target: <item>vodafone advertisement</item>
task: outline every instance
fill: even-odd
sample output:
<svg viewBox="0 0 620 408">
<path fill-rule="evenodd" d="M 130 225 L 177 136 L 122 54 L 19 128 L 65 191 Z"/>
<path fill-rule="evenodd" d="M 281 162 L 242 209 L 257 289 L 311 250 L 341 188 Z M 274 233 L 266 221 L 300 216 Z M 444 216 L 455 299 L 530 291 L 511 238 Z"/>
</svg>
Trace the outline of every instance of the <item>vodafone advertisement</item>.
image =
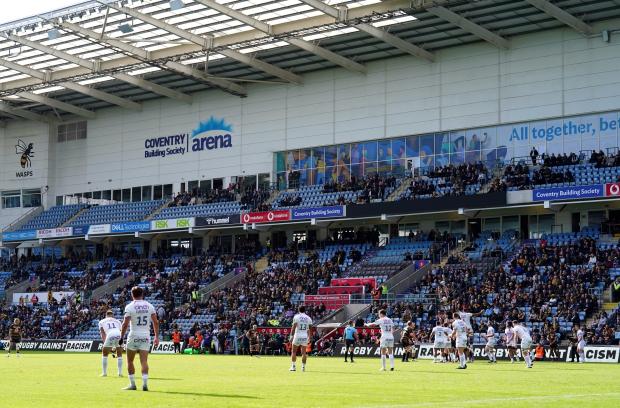
<svg viewBox="0 0 620 408">
<path fill-rule="evenodd" d="M 605 196 L 610 197 L 620 197 L 620 183 L 607 183 L 605 186 Z"/>
<path fill-rule="evenodd" d="M 241 218 L 241 222 L 244 224 L 263 223 L 267 223 L 289 221 L 291 220 L 291 215 L 290 210 L 272 210 L 274 211 L 258 212 L 242 213 Z"/>
</svg>

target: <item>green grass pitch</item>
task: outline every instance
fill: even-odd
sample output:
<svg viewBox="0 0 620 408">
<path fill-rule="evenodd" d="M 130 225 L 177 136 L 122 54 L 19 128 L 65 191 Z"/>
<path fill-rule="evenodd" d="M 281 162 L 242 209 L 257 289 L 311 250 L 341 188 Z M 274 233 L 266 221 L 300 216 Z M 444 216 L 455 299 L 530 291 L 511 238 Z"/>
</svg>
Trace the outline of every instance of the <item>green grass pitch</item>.
<svg viewBox="0 0 620 408">
<path fill-rule="evenodd" d="M 101 357 L 95 354 L 43 353 L 25 354 L 21 357 L 0 358 L 1 407 L 25 407 L 106 407 L 247 407 L 542 407 L 620 407 L 620 364 L 596 364 L 537 363 L 532 370 L 522 364 L 499 363 L 493 366 L 480 359 L 466 370 L 456 370 L 454 364 L 432 364 L 429 360 L 406 363 L 396 362 L 396 372 L 379 372 L 380 359 L 358 358 L 354 364 L 345 363 L 339 358 L 310 358 L 305 372 L 289 372 L 289 359 L 283 357 L 211 356 L 186 356 L 150 355 L 150 392 L 120 390 L 127 384 L 125 364 L 125 378 L 115 377 L 116 363 L 110 359 L 108 378 L 100 378 Z M 137 379 L 137 386 L 141 388 L 141 379 Z"/>
</svg>

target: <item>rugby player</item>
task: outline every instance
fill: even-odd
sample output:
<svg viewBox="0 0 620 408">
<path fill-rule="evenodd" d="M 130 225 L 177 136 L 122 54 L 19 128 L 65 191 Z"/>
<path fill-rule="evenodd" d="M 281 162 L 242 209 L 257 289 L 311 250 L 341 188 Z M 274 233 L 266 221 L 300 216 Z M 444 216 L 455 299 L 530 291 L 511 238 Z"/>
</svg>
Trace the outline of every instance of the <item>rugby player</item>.
<svg viewBox="0 0 620 408">
<path fill-rule="evenodd" d="M 460 363 L 458 369 L 467 369 L 465 350 L 467 348 L 468 336 L 471 331 L 467 326 L 465 322 L 461 319 L 459 313 L 454 313 L 453 316 L 454 320 L 452 324 L 453 331 L 452 336 L 455 340 L 455 344 L 458 354 L 459 361 Z"/>
<path fill-rule="evenodd" d="M 12 325 L 9 328 L 9 343 L 7 349 L 7 358 L 10 357 L 10 352 L 13 348 L 16 352 L 17 357 L 20 357 L 20 351 L 22 335 L 22 331 L 21 322 L 19 318 L 15 318 Z"/>
<path fill-rule="evenodd" d="M 496 351 L 495 349 L 496 345 L 495 334 L 495 330 L 489 322 L 485 336 L 486 340 L 485 350 L 487 354 L 489 359 L 489 363 L 497 363 L 496 358 Z"/>
<path fill-rule="evenodd" d="M 402 358 L 402 362 L 409 362 L 410 357 L 413 361 L 414 355 L 414 351 L 415 347 L 414 340 L 414 333 L 415 327 L 412 321 L 408 321 L 406 326 L 401 335 L 401 343 L 404 350 Z"/>
<path fill-rule="evenodd" d="M 386 371 L 386 357 L 389 356 L 391 371 L 394 371 L 394 357 L 393 353 L 394 343 L 394 338 L 393 333 L 394 325 L 392 320 L 386 316 L 386 311 L 382 309 L 379 312 L 379 319 L 365 326 L 380 327 L 381 331 L 380 343 L 381 361 L 382 366 L 380 371 Z"/>
<path fill-rule="evenodd" d="M 121 330 L 121 322 L 114 318 L 114 314 L 112 310 L 108 310 L 104 319 L 100 320 L 98 325 L 101 338 L 103 342 L 102 353 L 102 377 L 107 377 L 108 357 L 108 353 L 115 351 L 117 355 L 117 362 L 118 376 L 122 377 L 122 365 L 123 361 L 122 354 L 122 342 L 120 328 Z"/>
<path fill-rule="evenodd" d="M 524 324 L 519 324 L 516 320 L 513 323 L 513 329 L 515 338 L 521 340 L 521 350 L 525 361 L 528 368 L 532 368 L 533 365 L 531 353 L 533 343 L 529 331 Z"/>
<path fill-rule="evenodd" d="M 448 333 L 445 327 L 438 321 L 436 326 L 432 330 L 430 335 L 434 337 L 433 350 L 433 363 L 441 362 L 445 362 L 444 356 L 444 352 L 449 348 L 449 344 Z"/>
<path fill-rule="evenodd" d="M 312 324 L 312 320 L 309 316 L 305 314 L 305 308 L 303 305 L 299 307 L 298 312 L 294 317 L 291 332 L 291 359 L 292 363 L 289 371 L 296 371 L 297 348 L 300 347 L 302 356 L 302 366 L 301 370 L 305 372 L 305 368 L 307 359 L 307 347 L 309 338 L 309 334 Z"/>
<path fill-rule="evenodd" d="M 578 363 L 584 363 L 585 361 L 585 348 L 586 344 L 584 331 L 581 329 L 579 325 L 576 325 L 577 331 L 576 335 L 577 337 L 577 352 L 579 356 L 578 361 Z"/>
<path fill-rule="evenodd" d="M 136 390 L 134 359 L 136 354 L 139 354 L 142 376 L 143 391 L 148 391 L 148 375 L 149 371 L 148 358 L 150 347 L 150 335 L 151 321 L 153 326 L 154 336 L 153 343 L 156 347 L 159 343 L 159 322 L 153 305 L 143 299 L 144 295 L 144 290 L 140 287 L 136 286 L 131 289 L 133 301 L 126 306 L 122 325 L 121 338 L 124 338 L 129 326 L 129 333 L 126 344 L 128 363 L 128 375 L 130 383 L 124 390 Z"/>
<path fill-rule="evenodd" d="M 514 333 L 513 324 L 510 320 L 506 323 L 505 334 L 505 341 L 508 352 L 508 355 L 512 363 L 520 361 L 516 353 L 517 345 L 517 340 Z"/>
</svg>

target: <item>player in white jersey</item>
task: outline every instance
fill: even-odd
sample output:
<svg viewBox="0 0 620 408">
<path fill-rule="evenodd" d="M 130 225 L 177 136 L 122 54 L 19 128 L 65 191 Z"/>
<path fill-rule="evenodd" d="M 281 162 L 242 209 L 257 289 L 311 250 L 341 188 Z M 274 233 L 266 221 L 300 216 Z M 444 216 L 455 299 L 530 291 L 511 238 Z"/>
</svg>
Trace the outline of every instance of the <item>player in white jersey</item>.
<svg viewBox="0 0 620 408">
<path fill-rule="evenodd" d="M 312 319 L 305 314 L 305 306 L 300 306 L 297 313 L 294 317 L 291 332 L 291 340 L 292 344 L 291 351 L 291 359 L 292 363 L 289 371 L 296 371 L 297 348 L 300 347 L 302 356 L 302 371 L 305 371 L 305 367 L 307 359 L 307 347 L 309 339 L 309 333 L 312 326 Z"/>
<path fill-rule="evenodd" d="M 456 369 L 467 369 L 465 350 L 467 348 L 468 336 L 471 331 L 467 326 L 465 322 L 461 319 L 459 313 L 454 313 L 453 316 L 454 320 L 452 326 L 453 331 L 452 336 L 456 341 L 456 346 L 458 354 L 460 365 Z"/>
<path fill-rule="evenodd" d="M 496 348 L 495 334 L 495 330 L 489 322 L 485 336 L 486 340 L 485 350 L 487 354 L 489 359 L 489 363 L 497 363 L 496 358 L 496 353 L 495 346 Z"/>
<path fill-rule="evenodd" d="M 381 331 L 380 343 L 381 361 L 382 366 L 380 370 L 382 371 L 386 371 L 386 357 L 389 356 L 390 366 L 390 370 L 394 372 L 394 356 L 393 352 L 394 346 L 394 337 L 393 333 L 394 329 L 394 322 L 386 315 L 386 311 L 382 309 L 379 312 L 379 319 L 372 323 L 366 324 L 366 326 L 376 327 L 380 327 Z"/>
<path fill-rule="evenodd" d="M 508 356 L 512 363 L 519 360 L 516 353 L 517 345 L 517 340 L 514 333 L 513 327 L 513 323 L 509 320 L 506 324 L 505 333 L 505 342 L 508 352 Z"/>
<path fill-rule="evenodd" d="M 516 339 L 520 339 L 521 343 L 521 351 L 525 361 L 528 368 L 532 368 L 533 363 L 532 358 L 530 353 L 532 349 L 533 343 L 529 331 L 524 324 L 519 324 L 516 320 L 513 324 L 513 331 Z"/>
<path fill-rule="evenodd" d="M 108 357 L 108 353 L 116 351 L 117 355 L 117 360 L 118 376 L 122 377 L 122 364 L 123 360 L 122 355 L 121 322 L 114 318 L 113 311 L 108 310 L 104 319 L 100 320 L 98 325 L 101 338 L 103 342 L 102 351 L 102 377 L 107 376 Z"/>
<path fill-rule="evenodd" d="M 468 341 L 466 351 L 465 349 L 466 354 L 469 354 L 469 358 L 470 362 L 474 362 L 474 355 L 472 347 L 473 343 L 473 338 L 470 336 L 473 335 L 473 330 L 471 322 L 472 317 L 480 316 L 483 312 L 473 313 L 463 311 L 458 312 L 460 317 L 465 323 L 469 331 L 470 335 L 468 335 Z"/>
<path fill-rule="evenodd" d="M 154 336 L 153 343 L 156 347 L 159 343 L 159 322 L 153 305 L 143 299 L 144 295 L 144 290 L 140 287 L 136 286 L 131 289 L 133 301 L 126 306 L 122 325 L 121 336 L 123 339 L 129 326 L 129 333 L 126 344 L 128 363 L 128 371 L 130 383 L 124 390 L 136 390 L 134 359 L 137 353 L 140 359 L 143 384 L 142 391 L 148 391 L 148 374 L 149 370 L 148 361 L 148 356 L 150 348 L 150 333 L 151 321 L 153 326 Z"/>
<path fill-rule="evenodd" d="M 579 363 L 581 363 L 585 362 L 585 345 L 586 347 L 585 335 L 584 331 L 581 329 L 579 325 L 576 325 L 577 331 L 576 335 L 577 339 L 577 352 L 579 356 Z"/>
<path fill-rule="evenodd" d="M 431 334 L 434 339 L 433 349 L 434 348 L 434 362 L 442 362 L 445 360 L 441 357 L 444 355 L 446 349 L 449 348 L 449 341 L 447 328 L 445 327 L 438 321 L 436 326 L 432 329 Z"/>
</svg>

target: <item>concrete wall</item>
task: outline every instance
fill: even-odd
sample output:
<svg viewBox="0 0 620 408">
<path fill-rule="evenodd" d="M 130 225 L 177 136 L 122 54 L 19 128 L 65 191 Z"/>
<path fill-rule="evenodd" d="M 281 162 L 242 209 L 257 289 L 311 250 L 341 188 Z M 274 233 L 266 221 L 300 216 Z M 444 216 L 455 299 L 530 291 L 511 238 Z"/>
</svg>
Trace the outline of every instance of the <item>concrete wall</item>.
<svg viewBox="0 0 620 408">
<path fill-rule="evenodd" d="M 57 144 L 54 131 L 41 124 L 26 122 L 12 122 L 0 131 L 0 190 L 49 186 L 50 203 L 58 195 L 159 184 L 175 183 L 175 192 L 182 181 L 272 172 L 274 152 L 288 149 L 459 129 L 493 126 L 520 121 L 534 121 L 578 114 L 620 110 L 620 38 L 613 35 L 611 43 L 603 43 L 600 38 L 586 39 L 569 28 L 564 28 L 512 38 L 510 50 L 499 50 L 485 42 L 437 51 L 437 62 L 431 63 L 409 56 L 368 63 L 368 75 L 354 74 L 340 68 L 307 74 L 303 85 L 248 85 L 248 98 L 239 98 L 215 90 L 194 94 L 194 104 L 187 105 L 166 98 L 146 102 L 142 113 L 113 108 L 98 111 L 96 119 L 88 121 L 88 139 Z M 165 157 L 145 158 L 145 140 L 190 132 L 211 117 L 224 120 L 232 126 L 232 147 Z M 14 148 L 17 138 L 36 143 L 32 177 L 18 178 L 14 174 L 21 169 Z M 564 148 L 598 148 L 602 145 L 618 146 L 618 131 L 600 138 L 564 142 Z M 1 210 L 0 224 L 5 226 L 14 215 Z M 531 144 L 526 144 L 514 153 L 527 154 Z M 612 26 L 620 21 L 608 21 L 603 26 Z"/>
</svg>

